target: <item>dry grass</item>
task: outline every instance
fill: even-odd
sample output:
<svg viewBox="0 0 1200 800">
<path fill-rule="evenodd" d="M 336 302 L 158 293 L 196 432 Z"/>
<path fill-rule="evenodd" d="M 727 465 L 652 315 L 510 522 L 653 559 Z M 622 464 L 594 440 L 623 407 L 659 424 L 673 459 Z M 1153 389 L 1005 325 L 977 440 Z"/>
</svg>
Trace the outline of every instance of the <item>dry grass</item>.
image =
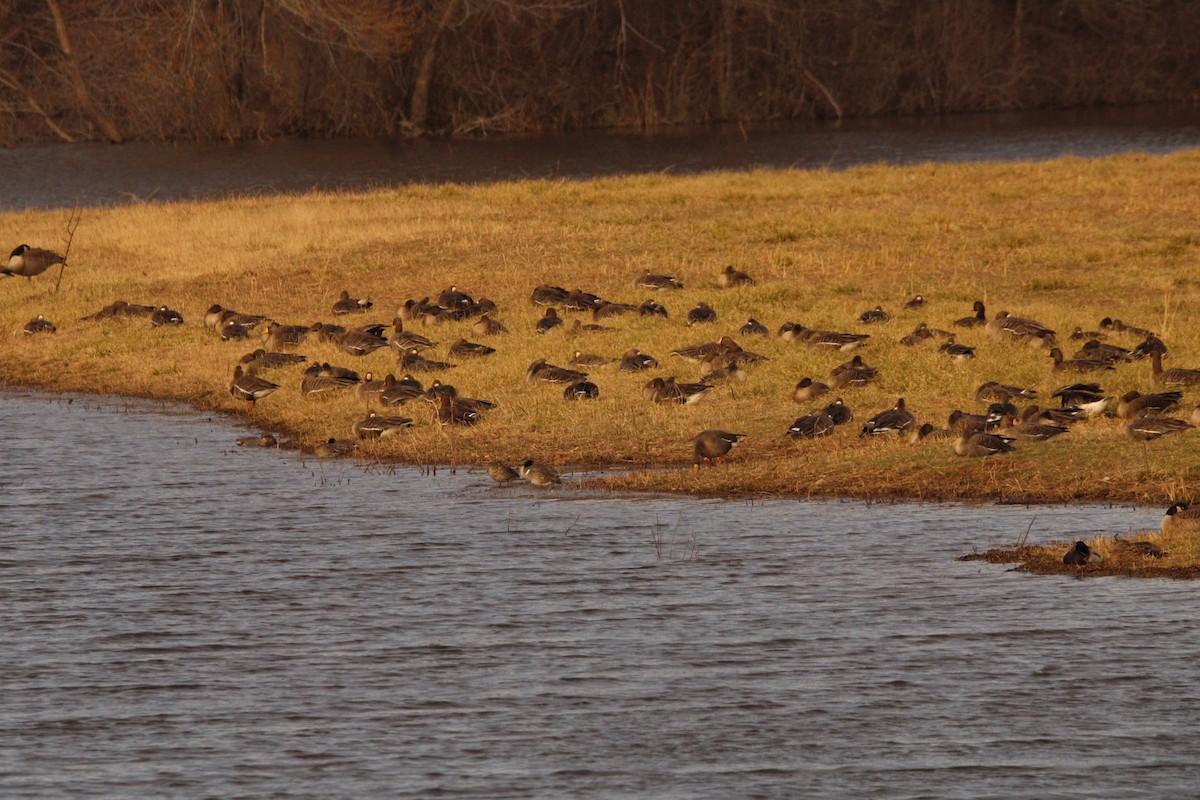
<svg viewBox="0 0 1200 800">
<path fill-rule="evenodd" d="M 957 459 L 944 442 L 918 445 L 857 439 L 857 424 L 824 441 L 794 443 L 781 435 L 804 409 L 790 401 L 791 387 L 803 376 L 823 377 L 849 355 L 819 353 L 781 341 L 736 335 L 749 315 L 775 330 L 783 321 L 873 334 L 862 356 L 882 371 L 877 385 L 842 393 L 860 421 L 904 396 L 920 419 L 942 424 L 952 408 L 979 411 L 973 390 L 986 379 L 1029 384 L 1047 393 L 1074 378 L 1052 373 L 1045 354 L 966 331 L 959 340 L 978 347 L 978 359 L 958 366 L 927 347 L 905 348 L 895 342 L 921 320 L 940 328 L 969 313 L 972 300 L 1038 319 L 1065 334 L 1109 315 L 1157 330 L 1172 349 L 1170 366 L 1200 366 L 1195 192 L 1200 152 L 1159 157 L 1127 156 L 1095 161 L 859 168 L 843 172 L 756 172 L 679 178 L 655 175 L 577 183 L 539 181 L 472 187 L 450 185 L 361 194 L 326 194 L 86 210 L 59 295 L 52 294 L 54 275 L 0 281 L 0 382 L 54 389 L 177 399 L 201 408 L 241 414 L 227 389 L 233 366 L 253 345 L 220 342 L 201 322 L 213 302 L 290 323 L 334 320 L 329 310 L 341 289 L 373 297 L 376 312 L 361 320 L 388 322 L 406 298 L 436 294 L 450 284 L 496 301 L 512 334 L 487 341 L 500 351 L 484 361 L 464 361 L 445 377 L 465 394 L 501 404 L 473 429 L 440 429 L 424 404 L 399 411 L 418 420 L 406 435 L 360 449 L 366 456 L 420 463 L 475 463 L 536 457 L 561 465 L 610 465 L 636 468 L 606 482 L 615 489 L 881 497 L 1132 501 L 1158 504 L 1191 498 L 1200 467 L 1195 431 L 1144 446 L 1129 440 L 1116 420 L 1092 421 L 1051 443 L 1023 445 L 1016 454 L 984 461 Z M 644 269 L 677 275 L 687 288 L 658 294 L 671 318 L 617 319 L 610 334 L 531 333 L 541 310 L 527 301 L 532 288 L 542 282 L 585 288 L 616 301 L 639 302 L 651 294 L 631 284 Z M 770 357 L 745 383 L 689 407 L 656 406 L 641 398 L 640 387 L 655 374 L 697 379 L 700 367 L 666 355 L 671 349 L 724 335 Z M 355 396 L 308 400 L 299 397 L 299 369 L 267 375 L 284 386 L 251 413 L 263 428 L 292 433 L 303 447 L 348 431 L 365 407 Z M 594 370 L 600 401 L 567 403 L 559 387 L 527 384 L 524 369 L 538 356 L 564 366 L 575 349 L 615 356 L 633 346 L 654 355 L 663 367 L 646 375 Z M 115 300 L 170 304 L 188 320 L 181 329 L 152 329 L 145 320 L 78 322 L 79 318 Z M 58 248 L 65 211 L 0 214 L 0 227 L 10 242 Z M 690 466 L 693 434 L 710 427 L 748 434 L 727 465 L 692 476 Z M 301 347 L 308 357 L 381 373 L 398 369 L 389 350 L 354 359 L 325 344 Z M 1138 362 L 1102 377 L 1108 391 L 1149 390 L 1149 366 Z M 716 288 L 716 273 L 730 262 L 758 278 L 757 286 L 725 291 Z M 688 329 L 682 319 L 697 300 L 708 300 L 721 317 L 715 326 Z M 22 337 L 21 325 L 40 312 L 60 325 L 54 336 Z M 421 329 L 445 347 L 468 331 L 468 321 Z M 879 303 L 895 315 L 890 325 L 861 327 L 857 315 Z M 903 312 L 903 301 L 918 291 L 929 299 L 924 310 Z"/>
<path fill-rule="evenodd" d="M 1063 563 L 1063 556 L 1074 544 L 1067 542 L 993 549 L 963 557 L 959 560 L 1017 564 L 1014 570 L 1042 575 L 1061 574 L 1091 576 L 1106 576 L 1151 577 L 1189 579 L 1200 577 L 1200 537 L 1185 533 L 1164 534 L 1158 531 L 1140 531 L 1127 535 L 1099 534 L 1083 541 L 1104 559 L 1099 563 L 1072 567 Z M 1156 555 L 1145 552 L 1151 548 L 1130 546 L 1134 543 L 1143 543 L 1157 550 Z"/>
</svg>

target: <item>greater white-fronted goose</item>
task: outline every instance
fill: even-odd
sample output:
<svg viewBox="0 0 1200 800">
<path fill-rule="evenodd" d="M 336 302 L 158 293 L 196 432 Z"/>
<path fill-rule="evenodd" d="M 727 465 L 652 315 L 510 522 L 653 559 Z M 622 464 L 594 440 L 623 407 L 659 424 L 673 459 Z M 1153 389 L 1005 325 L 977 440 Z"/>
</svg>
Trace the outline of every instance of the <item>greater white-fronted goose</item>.
<svg viewBox="0 0 1200 800">
<path fill-rule="evenodd" d="M 413 420 L 407 417 L 380 415 L 372 411 L 363 418 L 354 422 L 351 427 L 351 431 L 354 436 L 361 439 L 373 439 L 389 437 L 396 435 L 405 428 L 412 426 Z"/>
<path fill-rule="evenodd" d="M 711 324 L 717 322 L 717 313 L 707 303 L 700 301 L 696 306 L 688 312 L 686 320 L 689 326 L 699 324 Z"/>
<path fill-rule="evenodd" d="M 865 422 L 860 432 L 860 436 L 869 436 L 893 434 L 901 434 L 909 431 L 915 426 L 916 420 L 915 415 L 906 409 L 905 399 L 901 396 L 893 407 L 879 412 Z"/>
<path fill-rule="evenodd" d="M 1148 413 L 1160 414 L 1169 410 L 1178 405 L 1182 398 L 1182 392 L 1178 391 L 1155 393 L 1144 395 L 1135 390 L 1127 393 L 1121 397 L 1117 404 L 1116 414 L 1120 419 L 1131 420 Z"/>
<path fill-rule="evenodd" d="M 1181 386 L 1194 385 L 1200 383 L 1200 369 L 1178 368 L 1163 370 L 1162 365 L 1162 354 L 1156 351 L 1150 353 L 1152 365 L 1151 382 L 1158 386 Z"/>
<path fill-rule="evenodd" d="M 230 393 L 234 398 L 245 402 L 246 411 L 249 412 L 257 401 L 269 395 L 281 387 L 255 375 L 246 373 L 240 364 L 235 367 L 230 386 Z"/>
<path fill-rule="evenodd" d="M 956 327 L 974 328 L 975 327 L 985 327 L 988 323 L 984 302 L 976 300 L 973 304 L 974 315 L 958 319 L 951 324 Z"/>
<path fill-rule="evenodd" d="M 954 441 L 954 451 L 957 455 L 965 457 L 984 457 L 1013 451 L 1015 449 L 1010 440 L 1003 437 L 983 432 L 969 433 L 963 430 Z"/>
<path fill-rule="evenodd" d="M 746 435 L 715 429 L 701 431 L 695 436 L 693 442 L 693 451 L 694 457 L 693 470 L 698 472 L 703 462 L 712 468 L 714 462 L 723 463 L 724 457 Z"/>
<path fill-rule="evenodd" d="M 1196 427 L 1186 420 L 1160 415 L 1148 414 L 1137 418 L 1128 425 L 1126 429 L 1130 437 L 1137 441 L 1147 442 L 1156 440 L 1166 435 L 1182 432 Z"/>
<path fill-rule="evenodd" d="M 646 271 L 634 281 L 635 288 L 646 288 L 655 290 L 666 289 L 680 289 L 684 288 L 683 283 L 673 276 L 653 273 Z"/>
<path fill-rule="evenodd" d="M 52 322 L 48 320 L 41 313 L 24 325 L 22 330 L 24 335 L 31 335 L 43 333 L 55 333 L 58 329 Z"/>
<path fill-rule="evenodd" d="M 728 289 L 743 286 L 755 285 L 755 281 L 746 272 L 736 269 L 731 265 L 727 265 L 722 272 L 718 274 L 718 286 L 723 289 Z"/>
<path fill-rule="evenodd" d="M 832 418 L 824 412 L 814 412 L 796 419 L 784 434 L 789 437 L 795 439 L 802 439 L 817 438 L 834 434 L 836 426 Z"/>
<path fill-rule="evenodd" d="M 810 377 L 806 377 L 797 382 L 793 390 L 792 399 L 798 403 L 802 403 L 810 401 L 830 392 L 830 387 L 823 382 L 815 381 Z"/>
</svg>

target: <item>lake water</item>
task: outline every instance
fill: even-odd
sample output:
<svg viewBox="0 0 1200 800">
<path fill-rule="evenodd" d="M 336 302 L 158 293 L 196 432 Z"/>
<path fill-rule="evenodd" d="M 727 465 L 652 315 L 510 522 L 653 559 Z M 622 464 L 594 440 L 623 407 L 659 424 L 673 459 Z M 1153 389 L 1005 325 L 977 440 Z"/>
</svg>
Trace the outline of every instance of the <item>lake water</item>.
<svg viewBox="0 0 1200 800">
<path fill-rule="evenodd" d="M 1161 509 L 987 507 L 613 498 L 492 486 L 481 473 L 372 468 L 353 461 L 315 461 L 291 450 L 240 450 L 232 423 L 159 403 L 7 392 L 0 402 L 0 797 L 575 798 L 1062 798 L 1191 796 L 1200 782 L 1195 586 L 1185 581 L 1030 577 L 955 556 L 1016 541 L 1030 526 L 1033 542 L 1155 526 Z"/>
<path fill-rule="evenodd" d="M 841 124 L 797 123 L 753 127 L 727 126 L 670 129 L 651 133 L 589 132 L 565 135 L 475 140 L 433 140 L 281 141 L 265 143 L 213 144 L 42 145 L 0 150 L 0 175 L 5 177 L 0 210 L 299 192 L 315 188 L 354 190 L 414 183 L 475 182 L 538 178 L 572 179 L 645 172 L 692 173 L 714 169 L 781 168 L 844 168 L 860 164 L 1049 159 L 1067 155 L 1095 157 L 1133 151 L 1157 153 L 1200 147 L 1200 107 L 1178 109 L 1147 107 L 967 115 L 907 120 L 853 120 Z"/>
</svg>

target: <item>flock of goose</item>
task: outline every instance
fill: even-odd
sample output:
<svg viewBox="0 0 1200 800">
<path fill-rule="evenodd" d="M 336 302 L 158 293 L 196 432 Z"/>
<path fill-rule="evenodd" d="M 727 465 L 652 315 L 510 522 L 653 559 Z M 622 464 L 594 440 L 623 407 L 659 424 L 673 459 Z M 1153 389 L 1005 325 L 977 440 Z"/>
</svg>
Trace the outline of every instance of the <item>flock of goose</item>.
<svg viewBox="0 0 1200 800">
<path fill-rule="evenodd" d="M 982 301 L 975 301 L 971 313 L 942 330 L 923 322 L 897 341 L 912 348 L 935 344 L 939 353 L 958 361 L 974 358 L 974 348 L 956 341 L 959 334 L 970 329 L 1046 352 L 1052 373 L 1099 375 L 1122 363 L 1148 358 L 1156 393 L 1111 396 L 1094 379 L 1065 384 L 1051 393 L 1059 407 L 1037 406 L 1035 388 L 989 381 L 979 386 L 974 399 L 988 406 L 985 414 L 954 410 L 943 427 L 921 424 L 902 398 L 862 422 L 859 435 L 949 440 L 960 457 L 989 457 L 1013 451 L 1018 441 L 1041 442 L 1065 434 L 1077 421 L 1100 415 L 1119 416 L 1134 440 L 1149 441 L 1200 426 L 1200 405 L 1187 420 L 1172 415 L 1184 398 L 1180 388 L 1200 384 L 1200 369 L 1163 369 L 1167 346 L 1152 331 L 1106 317 L 1092 332 L 1077 328 L 1068 337 L 1079 349 L 1065 358 L 1055 331 L 1035 321 L 1001 311 L 990 318 Z M 390 409 L 418 399 L 430 402 L 438 425 L 476 425 L 495 403 L 461 396 L 453 386 L 434 380 L 426 386 L 412 374 L 445 372 L 456 365 L 428 357 L 435 343 L 408 326 L 472 320 L 471 335 L 482 338 L 509 333 L 496 317 L 496 304 L 450 286 L 437 297 L 405 301 L 390 326 L 376 323 L 355 326 L 322 322 L 286 326 L 265 315 L 242 313 L 216 304 L 207 310 L 204 323 L 225 341 L 260 339 L 262 345 L 243 356 L 234 369 L 228 391 L 248 409 L 280 388 L 262 373 L 295 365 L 306 365 L 300 389 L 303 395 L 352 390 L 367 401 Z M 719 384 L 745 381 L 750 366 L 767 358 L 742 347 L 729 335 L 672 351 L 670 355 L 700 364 L 704 374 L 696 383 L 658 376 L 645 383 L 642 396 L 655 403 L 697 403 Z M 627 315 L 667 317 L 667 309 L 653 299 L 637 305 L 607 301 L 594 293 L 542 284 L 533 289 L 529 300 L 545 309 L 532 331 L 540 336 L 567 325 L 560 311 L 586 312 L 592 321 L 574 320 L 568 331 L 612 330 L 606 323 Z M 657 360 L 635 348 L 615 358 L 577 351 L 565 367 L 537 358 L 526 371 L 528 381 L 563 385 L 564 399 L 589 401 L 601 393 L 586 371 L 613 364 L 622 372 L 642 372 L 660 366 Z M 856 353 L 821 380 L 806 376 L 794 386 L 791 399 L 800 404 L 819 403 L 841 390 L 871 384 L 880 372 Z M 311 340 L 331 343 L 348 355 L 361 356 L 387 347 L 395 351 L 404 376 L 377 376 L 325 363 L 307 363 L 307 357 L 291 352 Z M 815 329 L 788 320 L 777 329 L 779 339 L 827 352 L 850 352 L 871 338 L 868 333 Z M 855 416 L 840 396 L 818 409 L 795 419 L 783 434 L 798 440 L 829 436 Z M 721 462 L 745 435 L 715 429 L 699 432 L 692 441 L 694 469 Z M 32 278 L 64 260 L 53 252 L 23 245 L 15 249 L 0 275 Z M 154 325 L 182 325 L 182 315 L 166 306 L 147 306 L 118 301 L 83 319 L 144 316 Z M 350 428 L 355 439 L 391 437 L 412 424 L 412 418 L 371 411 Z M 553 467 L 530 460 L 515 469 L 496 463 L 488 473 L 500 484 L 521 478 L 535 486 L 549 486 L 560 480 Z M 343 320 L 373 308 L 372 301 L 342 292 L 330 311 Z M 493 347 L 461 338 L 447 347 L 451 358 L 483 359 L 496 351 Z M 664 291 L 683 288 L 677 277 L 646 272 L 633 281 L 638 289 Z M 717 285 L 726 290 L 756 283 L 749 275 L 730 266 L 717 275 Z M 351 453 L 354 439 L 329 438 L 315 449 L 319 457 Z M 715 323 L 716 310 L 700 301 L 685 316 L 689 327 Z M 859 325 L 877 326 L 893 319 L 879 304 L 858 316 Z M 24 327 L 27 334 L 54 333 L 56 326 L 40 314 Z M 739 336 L 769 336 L 771 330 L 752 317 L 739 330 Z M 1127 349 L 1105 341 L 1115 333 L 1137 338 L 1141 341 Z M 917 294 L 904 304 L 905 311 L 920 311 L 926 299 Z M 242 444 L 266 444 L 270 436 L 238 440 Z M 1191 509 L 1181 505 L 1173 519 L 1187 519 Z"/>
</svg>

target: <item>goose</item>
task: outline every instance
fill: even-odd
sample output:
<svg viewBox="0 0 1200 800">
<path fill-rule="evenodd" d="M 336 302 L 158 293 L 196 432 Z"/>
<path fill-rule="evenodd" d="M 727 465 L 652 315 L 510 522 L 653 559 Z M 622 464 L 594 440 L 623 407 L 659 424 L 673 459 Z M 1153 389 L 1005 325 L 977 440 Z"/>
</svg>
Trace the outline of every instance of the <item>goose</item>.
<svg viewBox="0 0 1200 800">
<path fill-rule="evenodd" d="M 634 280 L 634 286 L 637 288 L 646 288 L 655 290 L 664 289 L 680 289 L 684 288 L 683 283 L 673 276 L 658 274 L 654 274 L 646 270 L 641 276 Z"/>
<path fill-rule="evenodd" d="M 510 483 L 520 478 L 518 471 L 509 466 L 498 461 L 490 463 L 487 469 L 487 473 L 490 478 L 497 483 L 502 485 Z"/>
<path fill-rule="evenodd" d="M 247 413 L 251 411 L 255 403 L 280 388 L 277 384 L 272 383 L 252 374 L 246 373 L 240 364 L 235 367 L 230 387 L 230 393 L 234 398 L 245 402 Z"/>
<path fill-rule="evenodd" d="M 694 454 L 693 471 L 698 473 L 702 462 L 706 464 L 711 468 L 714 463 L 724 463 L 724 458 L 731 450 L 746 435 L 714 429 L 702 431 L 695 436 L 693 442 L 693 450 Z"/>
<path fill-rule="evenodd" d="M 1148 413 L 1155 414 L 1166 412 L 1178 404 L 1182 398 L 1182 392 L 1178 391 L 1167 392 L 1144 395 L 1136 391 L 1130 391 L 1121 397 L 1117 404 L 1116 414 L 1119 419 L 1130 420 Z"/>
<path fill-rule="evenodd" d="M 318 342 L 324 343 L 329 342 L 336 342 L 337 337 L 345 333 L 347 329 L 340 325 L 319 322 L 315 322 L 309 328 L 310 333 L 316 335 Z"/>
<path fill-rule="evenodd" d="M 999 429 L 1005 437 L 1029 441 L 1046 441 L 1067 432 L 1067 428 L 1033 419 L 1018 422 L 1010 415 L 1004 415 L 1000 421 Z"/>
<path fill-rule="evenodd" d="M 592 315 L 595 320 L 607 319 L 628 314 L 640 314 L 641 310 L 639 306 L 629 304 L 612 302 L 601 300 L 592 311 Z"/>
<path fill-rule="evenodd" d="M 567 385 L 563 393 L 564 399 L 570 400 L 593 399 L 598 399 L 600 395 L 599 387 L 593 382 L 582 380 Z"/>
<path fill-rule="evenodd" d="M 437 395 L 435 410 L 435 421 L 441 425 L 469 426 L 474 425 L 481 421 L 482 417 L 479 410 L 467 404 L 457 402 L 455 398 L 448 394 Z"/>
<path fill-rule="evenodd" d="M 835 425 L 842 425 L 847 424 L 853 420 L 853 414 L 850 408 L 844 402 L 842 398 L 838 397 L 835 401 L 829 404 L 823 409 L 823 413 L 829 416 Z"/>
<path fill-rule="evenodd" d="M 222 341 L 232 341 L 249 338 L 251 334 L 250 328 L 232 320 L 228 320 L 220 330 L 220 337 Z"/>
<path fill-rule="evenodd" d="M 305 374 L 302 380 L 300 390 L 302 397 L 308 397 L 318 394 L 324 394 L 329 392 L 342 390 L 357 386 L 360 381 L 356 378 L 314 372 Z"/>
<path fill-rule="evenodd" d="M 892 317 L 878 305 L 874 309 L 863 312 L 858 318 L 860 323 L 867 324 L 877 324 L 889 322 Z"/>
<path fill-rule="evenodd" d="M 1120 319 L 1114 319 L 1106 317 L 1100 321 L 1099 326 L 1101 330 L 1109 330 L 1117 332 L 1126 332 L 1138 336 L 1151 337 L 1155 334 L 1149 330 L 1142 327 L 1124 324 Z"/>
<path fill-rule="evenodd" d="M 1101 563 L 1103 559 L 1101 555 L 1090 547 L 1084 542 L 1080 540 L 1075 542 L 1072 548 L 1063 556 L 1062 561 L 1065 565 L 1076 566 L 1082 566 L 1088 564 L 1092 564 Z"/>
<path fill-rule="evenodd" d="M 387 386 L 387 377 L 391 378 L 394 386 L 395 376 L 390 374 L 382 379 L 374 378 L 373 372 L 367 371 L 363 376 L 361 382 L 355 387 L 355 392 L 358 397 L 363 400 L 369 405 L 373 401 L 379 399 L 382 393 Z"/>
<path fill-rule="evenodd" d="M 446 309 L 451 310 L 457 309 L 475 304 L 475 300 L 468 294 L 458 289 L 457 285 L 453 285 L 442 291 L 438 297 L 438 305 Z"/>
<path fill-rule="evenodd" d="M 1095 339 L 1089 339 L 1082 346 L 1072 357 L 1076 359 L 1086 359 L 1106 361 L 1110 363 L 1119 362 L 1126 362 L 1132 360 L 1131 351 L 1114 345 L 1104 344 Z"/>
<path fill-rule="evenodd" d="M 401 405 L 423 395 L 425 390 L 420 381 L 407 374 L 402 379 L 398 380 L 390 374 L 384 378 L 384 384 L 379 394 L 380 405 L 389 406 Z"/>
<path fill-rule="evenodd" d="M 1200 532 L 1200 506 L 1192 507 L 1191 503 L 1173 503 L 1166 511 L 1160 523 L 1160 529 L 1164 534 Z"/>
<path fill-rule="evenodd" d="M 236 438 L 235 444 L 240 447 L 258 447 L 262 448 L 277 447 L 278 443 L 276 437 L 271 434 L 268 433 L 260 435 Z"/>
<path fill-rule="evenodd" d="M 877 369 L 866 365 L 861 356 L 856 355 L 849 361 L 835 367 L 831 372 L 827 382 L 831 388 L 839 388 L 847 386 L 863 386 L 873 381 L 878 375 Z"/>
<path fill-rule="evenodd" d="M 1150 353 L 1152 368 L 1151 381 L 1154 385 L 1163 386 L 1185 386 L 1200 383 L 1200 369 L 1175 368 L 1163 371 L 1161 362 L 1162 354 L 1156 351 Z"/>
<path fill-rule="evenodd" d="M 352 298 L 347 290 L 343 290 L 340 294 L 339 299 L 335 301 L 332 307 L 332 313 L 336 315 L 340 315 L 365 312 L 374 305 L 369 298 Z"/>
<path fill-rule="evenodd" d="M 977 299 L 973 304 L 974 315 L 958 319 L 953 322 L 953 326 L 970 328 L 979 327 L 985 327 L 988 323 L 984 303 Z"/>
<path fill-rule="evenodd" d="M 535 333 L 544 334 L 554 328 L 562 325 L 562 320 L 553 307 L 547 307 L 543 317 L 536 322 Z"/>
<path fill-rule="evenodd" d="M 331 437 L 325 441 L 318 444 L 314 447 L 314 455 L 318 458 L 332 458 L 343 457 L 351 454 L 355 448 L 355 443 L 351 440 L 342 440 Z"/>
<path fill-rule="evenodd" d="M 965 430 L 960 432 L 954 443 L 953 449 L 957 455 L 965 457 L 984 457 L 1013 451 L 1014 447 L 1009 439 L 1000 436 L 982 432 L 969 433 Z"/>
<path fill-rule="evenodd" d="M 449 398 L 455 406 L 473 411 L 479 414 L 497 408 L 497 403 L 480 399 L 461 397 L 454 386 L 435 380 L 424 393 L 423 399 L 438 405 L 443 397 Z"/>
<path fill-rule="evenodd" d="M 639 314 L 642 316 L 660 316 L 666 319 L 669 315 L 668 310 L 662 305 L 649 298 L 638 307 Z"/>
<path fill-rule="evenodd" d="M 26 277 L 28 281 L 33 277 L 41 274 L 55 264 L 65 264 L 64 257 L 46 249 L 32 247 L 27 244 L 21 244 L 11 252 L 7 266 L 0 268 L 0 277 L 19 276 Z"/>
<path fill-rule="evenodd" d="M 925 298 L 921 294 L 917 294 L 904 303 L 904 308 L 908 310 L 915 310 L 924 306 L 926 302 Z"/>
<path fill-rule="evenodd" d="M 830 415 L 823 412 L 815 412 L 796 419 L 789 428 L 784 435 L 793 439 L 812 438 L 817 438 L 834 434 L 836 426 Z"/>
<path fill-rule="evenodd" d="M 698 402 L 715 387 L 701 383 L 677 383 L 675 376 L 664 379 L 658 376 L 649 382 L 643 389 L 644 396 L 656 403 L 672 402 L 684 405 L 690 405 Z"/>
<path fill-rule="evenodd" d="M 1095 340 L 1100 341 L 1107 338 L 1105 334 L 1099 331 L 1083 331 L 1081 326 L 1076 326 L 1074 330 L 1069 336 L 1070 340 L 1079 341 Z"/>
<path fill-rule="evenodd" d="M 595 294 L 576 288 L 567 295 L 562 304 L 567 310 L 582 311 L 592 311 L 602 302 L 602 298 Z"/>
<path fill-rule="evenodd" d="M 275 369 L 289 366 L 300 363 L 304 363 L 307 359 L 305 355 L 279 352 L 269 352 L 259 348 L 242 356 L 238 363 L 243 365 L 248 372 L 256 372 L 263 369 Z"/>
<path fill-rule="evenodd" d="M 576 350 L 572 358 L 568 363 L 571 367 L 580 367 L 591 368 L 608 366 L 617 362 L 617 359 L 607 357 L 595 354 L 589 354 Z"/>
<path fill-rule="evenodd" d="M 496 352 L 495 348 L 478 343 L 470 342 L 460 337 L 455 343 L 451 345 L 448 351 L 449 355 L 461 357 L 475 358 L 486 357 Z"/>
<path fill-rule="evenodd" d="M 642 352 L 636 348 L 631 348 L 622 355 L 618 367 L 619 371 L 626 372 L 636 372 L 643 371 L 658 366 L 658 362 L 651 356 Z"/>
<path fill-rule="evenodd" d="M 711 324 L 717 322 L 717 313 L 707 303 L 700 301 L 696 306 L 688 312 L 686 320 L 689 326 L 699 324 Z"/>
<path fill-rule="evenodd" d="M 933 332 L 929 329 L 927 323 L 921 322 L 911 333 L 904 336 L 898 340 L 901 345 L 912 347 L 932 340 L 934 336 Z"/>
<path fill-rule="evenodd" d="M 952 359 L 959 362 L 974 358 L 975 352 L 974 348 L 961 344 L 957 343 L 952 338 L 939 346 L 938 352 L 946 355 Z"/>
<path fill-rule="evenodd" d="M 1099 383 L 1074 383 L 1056 389 L 1050 396 L 1059 398 L 1062 407 L 1073 406 L 1094 402 L 1105 399 L 1105 395 Z"/>
<path fill-rule="evenodd" d="M 1161 340 L 1154 336 L 1149 336 L 1133 348 L 1129 354 L 1129 360 L 1140 360 L 1146 358 L 1153 352 L 1159 352 L 1161 356 L 1165 357 L 1168 351 L 1166 346 Z"/>
<path fill-rule="evenodd" d="M 810 377 L 806 377 L 797 382 L 793 390 L 792 398 L 795 402 L 799 403 L 808 402 L 830 392 L 830 387 L 823 382 L 815 381 Z"/>
<path fill-rule="evenodd" d="M 804 333 L 804 343 L 811 348 L 847 352 L 858 347 L 870 338 L 870 334 L 855 334 L 830 331 L 810 330 Z"/>
<path fill-rule="evenodd" d="M 914 427 L 916 420 L 915 415 L 906 409 L 905 400 L 901 396 L 892 408 L 881 411 L 866 421 L 860 432 L 860 437 L 890 434 L 899 434 L 910 430 Z"/>
<path fill-rule="evenodd" d="M 26 335 L 32 335 L 40 333 L 56 333 L 57 327 L 50 321 L 45 319 L 44 315 L 40 314 L 38 316 L 28 321 L 23 327 L 22 332 Z"/>
<path fill-rule="evenodd" d="M 754 285 L 755 281 L 746 273 L 736 269 L 731 265 L 727 265 L 722 272 L 718 274 L 717 282 L 719 287 L 723 289 L 728 289 L 737 287 Z"/>
<path fill-rule="evenodd" d="M 168 326 L 180 326 L 184 324 L 184 319 L 180 313 L 163 305 L 151 312 L 150 317 L 151 325 L 155 327 Z"/>
<path fill-rule="evenodd" d="M 519 468 L 519 474 L 530 485 L 541 488 L 546 488 L 562 482 L 559 473 L 550 466 L 532 459 L 527 459 Z"/>
<path fill-rule="evenodd" d="M 434 348 L 437 344 L 423 335 L 405 330 L 404 320 L 398 315 L 393 321 L 393 334 L 388 340 L 388 345 L 401 355 L 415 349 L 421 350 Z"/>
<path fill-rule="evenodd" d="M 562 304 L 566 299 L 569 293 L 566 289 L 559 287 L 546 284 L 538 285 L 532 292 L 530 301 L 536 305 L 549 306 Z"/>
<path fill-rule="evenodd" d="M 743 324 L 739 330 L 739 335 L 758 335 L 765 336 L 769 335 L 769 330 L 755 319 L 751 317 Z"/>
<path fill-rule="evenodd" d="M 1087 372 L 1114 369 L 1113 365 L 1105 361 L 1086 359 L 1064 359 L 1061 350 L 1056 347 L 1052 347 L 1047 355 L 1054 361 L 1051 371 L 1060 372 L 1068 371 Z"/>
<path fill-rule="evenodd" d="M 405 428 L 412 426 L 413 420 L 407 417 L 380 415 L 371 410 L 365 418 L 355 421 L 351 427 L 352 434 L 360 439 L 374 439 L 394 436 Z"/>
<path fill-rule="evenodd" d="M 455 364 L 424 357 L 417 348 L 412 348 L 399 358 L 399 365 L 409 372 L 433 372 L 444 371 L 456 368 Z"/>
<path fill-rule="evenodd" d="M 491 318 L 488 314 L 484 313 L 472 326 L 471 331 L 475 336 L 484 336 L 501 335 L 509 333 L 507 327 L 500 322 Z"/>
<path fill-rule="evenodd" d="M 339 335 L 336 339 L 337 348 L 351 355 L 358 356 L 365 356 L 375 351 L 388 346 L 388 339 L 360 330 L 351 330 Z"/>
<path fill-rule="evenodd" d="M 1032 320 L 1012 316 L 1006 311 L 1000 311 L 985 327 L 986 332 L 994 338 L 1005 339 L 1032 339 L 1035 345 L 1040 346 L 1045 343 L 1053 343 L 1055 332 L 1043 325 Z"/>
<path fill-rule="evenodd" d="M 309 332 L 308 326 L 289 326 L 270 321 L 262 332 L 263 344 L 264 349 L 271 350 L 283 350 L 296 347 L 303 343 Z"/>
<path fill-rule="evenodd" d="M 1055 409 L 1051 408 L 1041 409 L 1037 404 L 1031 404 L 1021 413 L 1020 418 L 1021 422 L 1036 421 L 1056 425 L 1060 427 L 1066 427 L 1087 416 L 1086 412 L 1079 408 L 1071 408 Z"/>
<path fill-rule="evenodd" d="M 944 428 L 938 428 L 931 423 L 924 423 L 910 434 L 909 441 L 914 444 L 920 442 L 947 439 L 954 437 L 955 435 L 951 430 Z"/>
<path fill-rule="evenodd" d="M 947 420 L 948 429 L 959 434 L 970 434 L 987 431 L 995 424 L 988 416 L 969 413 L 956 409 L 949 413 Z"/>
<path fill-rule="evenodd" d="M 1003 402 L 1013 397 L 1032 398 L 1037 396 L 1037 392 L 1034 388 L 1003 384 L 995 381 L 987 381 L 979 386 L 975 394 L 975 398 L 979 402 L 999 401 Z"/>
<path fill-rule="evenodd" d="M 583 380 L 588 377 L 587 373 L 560 367 L 547 363 L 545 359 L 536 359 L 529 367 L 526 374 L 527 380 L 533 382 L 562 383 L 571 383 Z"/>
<path fill-rule="evenodd" d="M 734 361 L 726 366 L 719 367 L 708 372 L 699 379 L 700 383 L 744 382 L 749 379 L 749 373 Z"/>
<path fill-rule="evenodd" d="M 1184 420 L 1171 417 L 1153 414 L 1147 414 L 1136 419 L 1128 425 L 1126 429 L 1131 438 L 1137 441 L 1147 442 L 1156 440 L 1166 435 L 1183 432 L 1196 426 Z"/>
</svg>

